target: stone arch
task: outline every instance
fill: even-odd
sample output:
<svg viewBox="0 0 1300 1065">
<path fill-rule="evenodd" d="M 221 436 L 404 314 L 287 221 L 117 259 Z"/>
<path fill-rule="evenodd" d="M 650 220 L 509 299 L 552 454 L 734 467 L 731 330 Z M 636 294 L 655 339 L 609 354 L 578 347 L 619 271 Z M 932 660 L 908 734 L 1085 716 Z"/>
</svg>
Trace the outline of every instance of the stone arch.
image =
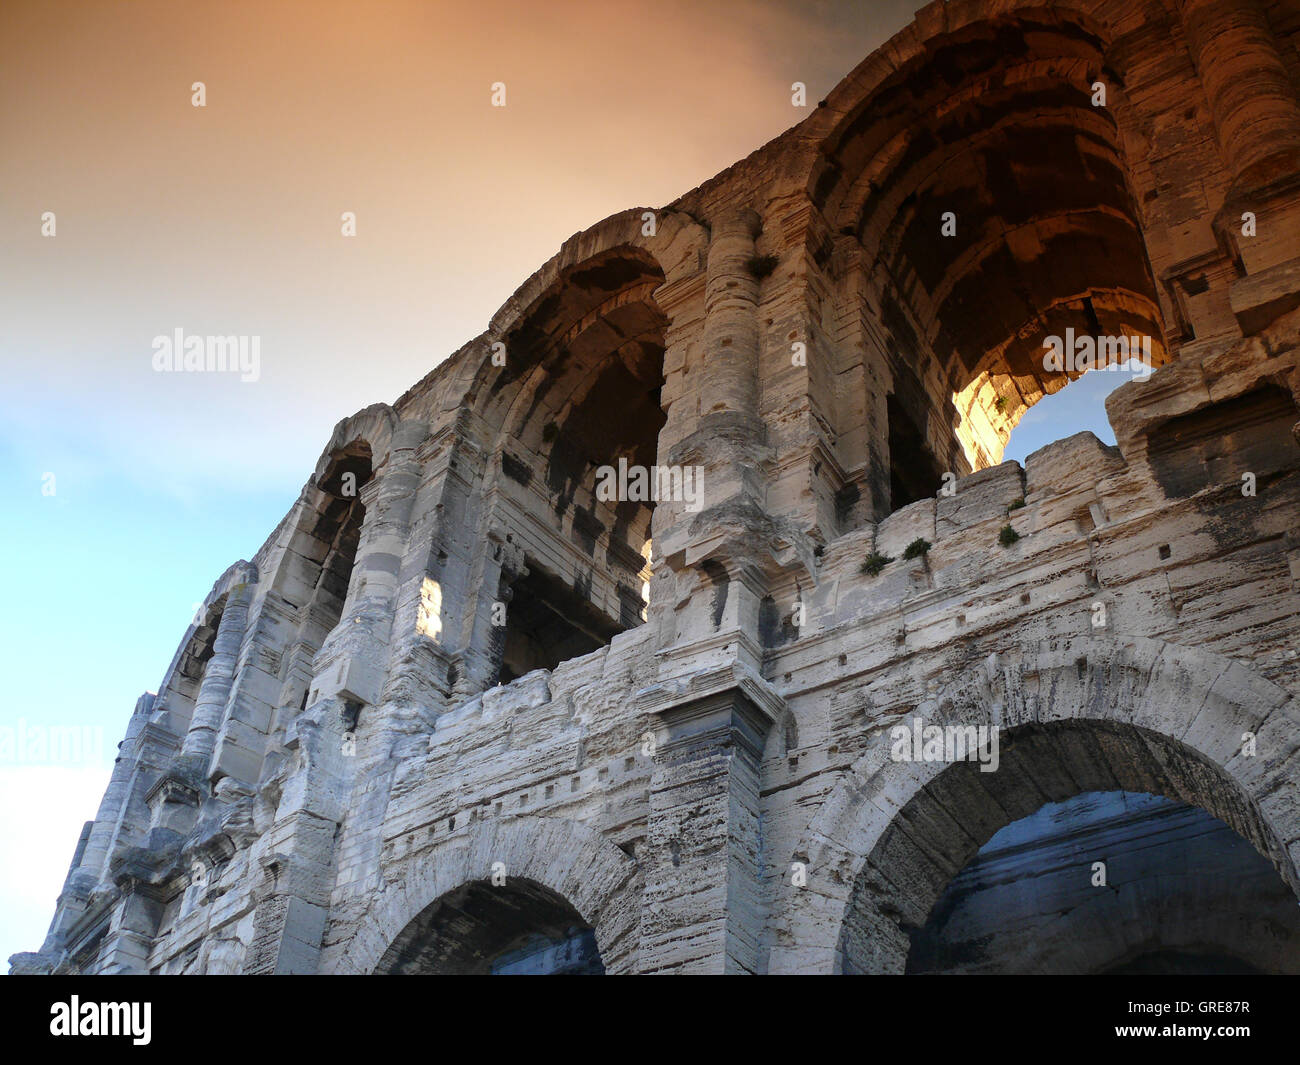
<svg viewBox="0 0 1300 1065">
<path fill-rule="evenodd" d="M 661 285 L 681 280 L 702 271 L 708 244 L 708 232 L 687 215 L 668 209 L 633 208 L 611 216 L 567 239 L 559 251 L 520 286 L 493 316 L 488 330 L 465 348 L 457 370 L 445 386 L 443 408 L 468 408 L 483 412 L 483 398 L 508 368 L 492 365 L 491 343 L 508 338 L 541 308 L 547 296 L 583 265 L 604 260 L 623 249 L 650 265 L 662 276 Z M 645 212 L 655 214 L 655 235 L 643 234 Z"/>
<path fill-rule="evenodd" d="M 290 606 L 301 611 L 305 637 L 318 648 L 326 635 L 339 623 L 347 598 L 366 513 L 361 491 L 374 478 L 377 463 L 387 456 L 387 451 L 376 451 L 376 445 L 387 448 L 387 439 L 372 426 L 369 433 L 336 430 L 335 439 L 319 463 L 289 519 L 283 553 L 276 570 L 274 589 Z"/>
<path fill-rule="evenodd" d="M 481 603 L 509 605 L 504 631 L 477 620 L 472 644 L 485 650 L 484 682 L 510 679 L 598 649 L 619 633 L 642 623 L 646 610 L 653 501 L 626 490 L 612 497 L 598 491 L 602 476 L 623 466 L 648 471 L 656 465 L 661 432 L 667 420 L 663 397 L 669 318 L 655 298 L 660 287 L 699 272 L 706 237 L 700 226 L 674 211 L 656 211 L 654 235 L 645 234 L 645 210 L 634 209 L 612 217 L 573 238 L 511 298 L 494 319 L 488 338 L 504 344 L 504 365 L 495 365 L 488 342 L 462 373 L 463 405 L 483 445 L 486 512 L 482 519 L 491 540 L 479 594 Z"/>
<path fill-rule="evenodd" d="M 317 463 L 309 485 L 318 485 L 324 480 L 338 455 L 363 445 L 368 448 L 373 469 L 377 470 L 386 464 L 390 456 L 398 420 L 396 412 L 386 404 L 376 402 L 337 423 Z"/>
<path fill-rule="evenodd" d="M 406 868 L 389 879 L 352 936 L 324 952 L 321 970 L 328 973 L 371 974 L 399 935 L 431 905 L 459 887 L 491 877 L 493 862 L 503 862 L 509 879 L 532 882 L 566 901 L 594 931 L 605 971 L 610 974 L 634 972 L 640 944 L 641 876 L 637 863 L 599 833 L 574 821 L 548 818 L 482 822 L 409 861 Z"/>
<path fill-rule="evenodd" d="M 844 80 L 806 129 L 819 148 L 808 164 L 806 192 L 824 221 L 834 253 L 824 250 L 849 334 L 841 337 L 842 375 L 858 373 L 870 399 L 863 433 L 863 406 L 853 387 L 841 391 L 834 414 L 842 467 L 868 479 L 875 519 L 936 491 L 940 471 L 968 472 L 998 463 L 1011 430 L 1029 406 L 1083 374 L 1072 362 L 1059 371 L 1042 365 L 1047 337 L 1106 337 L 1106 356 L 1118 362 L 1136 337 L 1139 350 L 1157 366 L 1169 360 L 1164 302 L 1153 268 L 1142 198 L 1150 178 L 1136 149 L 1137 123 L 1113 65 L 1113 32 L 1082 3 L 1068 8 L 1008 2 L 927 12 Z M 879 346 L 869 373 L 854 369 L 855 350 Z M 883 328 L 883 338 L 855 323 L 861 303 Z M 1100 78 L 1107 86 L 1107 106 L 1092 106 L 1091 87 Z"/>
<path fill-rule="evenodd" d="M 230 592 L 239 585 L 256 585 L 260 579 L 257 565 L 241 559 L 228 567 L 217 580 L 195 613 L 160 684 L 156 705 L 171 712 L 175 728 L 187 728 L 193 712 L 195 699 L 208 661 L 214 652 L 216 633 Z"/>
<path fill-rule="evenodd" d="M 922 12 L 881 47 L 874 51 L 836 85 L 804 126 L 806 142 L 819 146 L 806 171 L 808 195 L 816 202 L 824 202 L 828 187 L 835 182 L 839 165 L 826 146 L 846 123 L 863 114 L 876 94 L 904 68 L 925 61 L 936 43 L 977 25 L 1017 19 L 1036 19 L 1047 25 L 1068 20 L 1093 36 L 1108 49 L 1116 36 L 1097 0 L 1076 0 L 1072 4 L 1047 6 L 1023 0 L 987 0 L 977 5 L 950 5 Z"/>
<path fill-rule="evenodd" d="M 510 298 L 493 317 L 490 332 L 497 335 L 507 335 L 546 292 L 575 267 L 620 247 L 640 248 L 655 259 L 668 283 L 692 276 L 702 269 L 708 243 L 707 230 L 689 216 L 668 208 L 655 209 L 636 207 L 612 215 L 566 240 L 557 254 L 530 277 Z M 644 230 L 647 211 L 655 216 L 654 235 L 646 235 Z"/>
<path fill-rule="evenodd" d="M 336 637 L 349 612 L 355 617 L 355 588 L 364 586 L 365 574 L 359 566 L 365 548 L 369 505 L 375 501 L 381 480 L 400 465 L 393 456 L 408 454 L 414 438 L 428 429 L 420 422 L 401 422 L 393 408 L 378 402 L 337 423 L 293 509 L 277 531 L 273 581 L 274 610 L 286 612 L 290 624 L 278 630 L 276 649 L 290 658 L 279 704 L 304 710 L 313 696 L 316 657 L 324 652 L 332 635 Z"/>
<path fill-rule="evenodd" d="M 1294 891 L 1300 890 L 1300 808 L 1295 799 L 1300 776 L 1300 700 L 1236 661 L 1209 652 L 1144 638 L 1115 641 L 1089 637 L 1042 642 L 1013 653 L 994 654 L 963 672 L 948 688 L 901 716 L 939 724 L 994 725 L 1025 740 L 1027 755 L 1045 750 L 1054 729 L 1081 729 L 1093 737 L 1097 773 L 1111 765 L 1104 755 L 1138 739 L 1144 741 L 1144 769 L 1133 768 L 1135 779 L 1145 773 L 1146 785 L 1125 789 L 1172 795 L 1205 808 L 1255 845 Z M 843 967 L 841 937 L 852 907 L 878 890 L 875 915 L 881 946 L 875 965 L 887 971 L 902 971 L 899 922 L 916 921 L 916 912 L 932 903 L 943 886 L 941 867 L 956 862 L 954 873 L 1009 817 L 1004 807 L 1002 823 L 946 824 L 945 844 L 899 848 L 912 839 L 910 819 L 939 818 L 937 805 L 929 801 L 948 763 L 891 761 L 889 731 L 882 727 L 873 744 L 835 786 L 810 823 L 792 860 L 806 862 L 810 882 L 799 890 L 782 882 L 770 966 L 772 972 L 835 972 Z M 891 876 L 915 877 L 901 895 L 884 885 L 873 865 L 888 852 L 895 862 L 905 853 L 911 867 Z M 1255 734 L 1258 753 L 1251 758 L 1241 753 L 1244 732 Z"/>
<path fill-rule="evenodd" d="M 390 460 L 399 422 L 396 413 L 387 405 L 378 402 L 337 423 L 285 526 L 284 552 L 275 570 L 274 589 L 294 607 L 306 608 L 310 603 L 317 618 L 305 617 L 310 641 L 317 647 L 338 621 L 345 601 L 365 513 L 360 492 Z"/>
</svg>

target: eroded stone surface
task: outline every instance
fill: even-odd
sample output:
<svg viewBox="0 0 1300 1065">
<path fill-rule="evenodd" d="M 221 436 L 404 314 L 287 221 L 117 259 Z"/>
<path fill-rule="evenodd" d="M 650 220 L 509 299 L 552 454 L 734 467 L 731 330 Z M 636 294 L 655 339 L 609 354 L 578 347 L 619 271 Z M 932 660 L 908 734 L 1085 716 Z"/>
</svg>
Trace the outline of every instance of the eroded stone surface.
<svg viewBox="0 0 1300 1065">
<path fill-rule="evenodd" d="M 1010 821 L 1091 790 L 1152 792 L 1208 811 L 1255 849 L 1292 893 L 1300 851 L 1300 442 L 1300 291 L 1297 287 L 1300 18 L 1268 0 L 1082 1 L 1068 9 L 986 1 L 929 5 L 797 127 L 664 209 L 620 213 L 575 236 L 504 304 L 487 329 L 399 398 L 340 421 L 297 503 L 258 553 L 218 579 L 157 691 L 138 701 L 98 815 L 82 835 L 44 947 L 12 959 L 14 972 L 303 973 L 575 967 L 617 972 L 903 971 L 914 932 L 973 854 Z M 1149 336 L 1156 373 L 1108 400 L 1118 448 L 1083 434 L 998 466 L 1006 436 L 1026 407 L 1079 374 L 1044 368 L 1042 340 L 1065 333 Z M 891 758 L 891 727 L 915 719 L 1000 727 L 1009 742 L 998 772 Z M 619 463 L 699 468 L 699 497 L 602 499 L 596 471 Z M 1236 947 L 1246 963 L 1294 969 L 1296 942 Z"/>
</svg>

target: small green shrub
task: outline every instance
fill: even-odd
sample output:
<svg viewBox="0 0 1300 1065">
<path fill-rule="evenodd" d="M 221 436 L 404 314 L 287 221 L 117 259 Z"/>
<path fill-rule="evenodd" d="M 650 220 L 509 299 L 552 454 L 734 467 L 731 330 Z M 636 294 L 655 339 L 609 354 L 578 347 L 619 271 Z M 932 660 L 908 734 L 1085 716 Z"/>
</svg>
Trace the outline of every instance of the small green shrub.
<svg viewBox="0 0 1300 1065">
<path fill-rule="evenodd" d="M 1008 524 L 1002 528 L 997 539 L 1002 547 L 1009 547 L 1020 539 L 1019 534 Z"/>
<path fill-rule="evenodd" d="M 1023 497 L 1020 497 L 1011 502 L 1008 507 L 1008 512 L 1022 508 L 1026 505 Z"/>
<path fill-rule="evenodd" d="M 905 549 L 903 557 L 906 560 L 911 560 L 916 558 L 925 556 L 932 545 L 928 541 L 923 538 L 917 538 L 908 545 Z"/>
<path fill-rule="evenodd" d="M 874 550 L 865 558 L 860 570 L 863 574 L 867 574 L 873 576 L 877 575 L 883 568 L 894 560 L 892 557 L 885 556 Z"/>
</svg>

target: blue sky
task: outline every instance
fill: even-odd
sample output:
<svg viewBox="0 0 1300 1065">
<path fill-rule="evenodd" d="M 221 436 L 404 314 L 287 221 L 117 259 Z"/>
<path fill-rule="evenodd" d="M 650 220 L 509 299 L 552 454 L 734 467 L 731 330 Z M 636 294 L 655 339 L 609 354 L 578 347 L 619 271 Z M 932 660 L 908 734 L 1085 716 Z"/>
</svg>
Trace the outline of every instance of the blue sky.
<svg viewBox="0 0 1300 1065">
<path fill-rule="evenodd" d="M 1102 443 L 1113 446 L 1116 442 L 1105 412 L 1105 398 L 1116 388 L 1134 379 L 1132 375 L 1122 372 L 1105 371 L 1088 373 L 1053 395 L 1047 396 L 1028 410 L 1014 429 L 1004 452 L 1004 461 L 1016 460 L 1023 464 L 1028 455 L 1048 444 L 1082 431 L 1091 431 Z"/>
</svg>

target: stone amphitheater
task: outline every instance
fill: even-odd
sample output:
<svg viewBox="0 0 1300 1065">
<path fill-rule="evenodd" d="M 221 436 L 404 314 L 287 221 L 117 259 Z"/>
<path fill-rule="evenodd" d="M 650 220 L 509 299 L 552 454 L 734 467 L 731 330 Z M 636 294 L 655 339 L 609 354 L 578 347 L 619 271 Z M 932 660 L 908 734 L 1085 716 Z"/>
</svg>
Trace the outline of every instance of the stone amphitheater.
<svg viewBox="0 0 1300 1065">
<path fill-rule="evenodd" d="M 506 301 L 485 330 L 398 398 L 339 421 L 297 501 L 255 556 L 220 575 L 156 690 L 138 699 L 97 817 L 83 828 L 44 946 L 10 960 L 15 973 L 509 973 L 1300 972 L 1300 10 L 1291 0 L 956 0 L 930 4 L 779 138 L 664 208 L 633 208 L 574 236 Z M 1117 447 L 1081 433 L 1004 464 L 1006 439 L 1026 409 L 1082 372 L 1049 366 L 1043 352 L 1065 335 L 1146 338 L 1155 372 L 1134 375 L 1106 401 Z M 992 762 L 930 748 L 933 729 L 996 738 Z M 598 490 L 602 470 L 654 470 L 656 493 Z"/>
</svg>

